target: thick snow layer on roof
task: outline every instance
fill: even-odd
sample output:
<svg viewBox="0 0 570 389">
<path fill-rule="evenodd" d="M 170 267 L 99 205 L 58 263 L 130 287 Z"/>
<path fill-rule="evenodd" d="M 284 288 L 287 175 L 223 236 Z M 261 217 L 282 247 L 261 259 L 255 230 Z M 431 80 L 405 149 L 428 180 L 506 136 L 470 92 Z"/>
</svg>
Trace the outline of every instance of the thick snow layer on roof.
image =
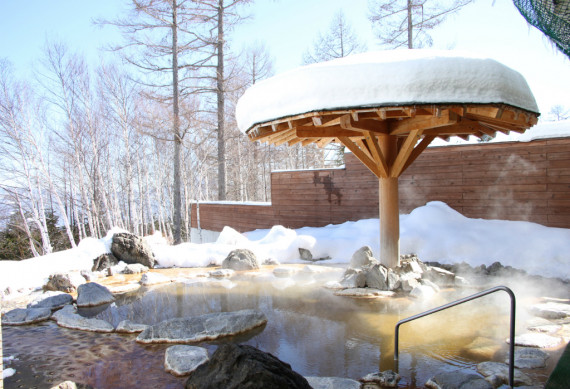
<svg viewBox="0 0 570 389">
<path fill-rule="evenodd" d="M 416 104 L 461 103 L 502 103 L 533 112 L 538 112 L 537 104 L 525 79 L 519 73 L 492 59 L 451 51 L 417 50 L 392 50 L 358 54 L 326 62 L 304 66 L 257 83 L 247 90 L 237 103 L 236 116 L 239 128 L 244 132 L 256 124 L 294 115 L 315 111 L 362 107 L 393 106 Z"/>
</svg>

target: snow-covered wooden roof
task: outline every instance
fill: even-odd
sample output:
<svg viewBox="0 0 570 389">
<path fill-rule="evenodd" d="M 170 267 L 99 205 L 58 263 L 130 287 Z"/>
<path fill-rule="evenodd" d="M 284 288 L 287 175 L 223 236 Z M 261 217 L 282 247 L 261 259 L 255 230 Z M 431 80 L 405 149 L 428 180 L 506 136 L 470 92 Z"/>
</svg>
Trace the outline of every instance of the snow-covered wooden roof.
<svg viewBox="0 0 570 389">
<path fill-rule="evenodd" d="M 445 52 L 436 52 L 425 50 L 402 50 L 361 54 L 323 63 L 302 67 L 255 84 L 239 99 L 236 111 L 238 126 L 252 139 L 276 144 L 316 144 L 324 146 L 331 142 L 341 142 L 380 179 L 380 262 L 389 267 L 399 266 L 398 178 L 436 137 L 447 138 L 454 135 L 462 137 L 492 135 L 498 131 L 506 133 L 513 131 L 522 133 L 537 122 L 538 110 L 535 100 L 524 78 L 517 72 L 493 60 Z"/>
</svg>

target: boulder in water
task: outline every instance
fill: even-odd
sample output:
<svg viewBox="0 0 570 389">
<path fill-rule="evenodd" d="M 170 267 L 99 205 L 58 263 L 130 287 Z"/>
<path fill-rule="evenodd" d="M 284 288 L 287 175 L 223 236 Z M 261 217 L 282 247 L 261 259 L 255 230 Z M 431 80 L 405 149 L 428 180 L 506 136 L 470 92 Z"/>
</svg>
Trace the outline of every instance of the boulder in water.
<svg viewBox="0 0 570 389">
<path fill-rule="evenodd" d="M 305 378 L 292 370 L 290 365 L 269 354 L 247 345 L 228 344 L 221 344 L 211 358 L 209 362 L 198 367 L 190 376 L 186 383 L 185 389 L 216 389 L 220 388 L 229 389 L 247 388 L 252 389 L 312 389 Z"/>
</svg>

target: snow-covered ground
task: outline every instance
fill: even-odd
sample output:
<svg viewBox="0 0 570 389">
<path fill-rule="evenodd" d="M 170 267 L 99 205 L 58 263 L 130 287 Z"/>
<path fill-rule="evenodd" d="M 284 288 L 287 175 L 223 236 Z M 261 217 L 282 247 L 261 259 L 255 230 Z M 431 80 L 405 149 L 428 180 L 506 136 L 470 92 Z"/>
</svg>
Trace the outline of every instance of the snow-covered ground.
<svg viewBox="0 0 570 389">
<path fill-rule="evenodd" d="M 466 262 L 472 266 L 489 265 L 496 261 L 524 270 L 531 274 L 570 279 L 570 229 L 552 228 L 529 222 L 475 219 L 465 217 L 442 202 L 431 202 L 407 214 L 400 215 L 401 240 L 401 254 L 416 253 L 421 260 L 445 263 Z M 203 244 L 187 243 L 171 246 L 158 234 L 147 238 L 161 267 L 202 267 L 213 263 L 219 265 L 231 250 L 238 248 L 249 248 L 262 260 L 273 258 L 282 263 L 301 263 L 298 248 L 310 249 L 314 258 L 331 257 L 322 264 L 348 263 L 354 251 L 365 245 L 371 246 L 377 257 L 379 250 L 379 219 L 368 219 L 318 228 L 306 227 L 294 230 L 275 225 L 271 230 L 257 230 L 242 234 L 226 226 L 216 242 Z M 44 284 L 50 274 L 69 271 L 90 270 L 94 258 L 109 251 L 112 234 L 119 230 L 111 230 L 104 239 L 87 238 L 80 242 L 77 248 L 23 261 L 0 261 L 0 291 L 38 288 Z"/>
</svg>

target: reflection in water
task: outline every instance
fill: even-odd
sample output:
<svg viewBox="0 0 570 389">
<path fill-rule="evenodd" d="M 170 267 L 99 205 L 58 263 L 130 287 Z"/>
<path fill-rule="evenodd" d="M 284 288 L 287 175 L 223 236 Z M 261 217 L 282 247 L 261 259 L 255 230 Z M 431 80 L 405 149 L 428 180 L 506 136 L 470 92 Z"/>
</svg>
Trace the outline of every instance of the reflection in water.
<svg viewBox="0 0 570 389">
<path fill-rule="evenodd" d="M 252 309 L 262 310 L 268 318 L 268 325 L 238 337 L 200 344 L 213 352 L 219 342 L 233 341 L 248 344 L 270 353 L 291 365 L 293 369 L 303 375 L 322 376 L 338 376 L 356 379 L 372 372 L 394 368 L 393 328 L 398 320 L 457 298 L 452 291 L 442 293 L 439 301 L 430 301 L 428 307 L 407 298 L 379 299 L 357 299 L 335 296 L 332 291 L 321 287 L 326 280 L 340 278 L 338 269 L 327 273 L 309 274 L 301 272 L 291 278 L 276 278 L 272 274 L 240 275 L 224 280 L 191 279 L 123 295 L 113 304 L 84 313 L 116 324 L 125 319 L 151 325 L 170 318 L 195 316 L 208 313 Z M 52 321 L 37 326 L 3 327 L 4 354 L 18 357 L 13 365 L 19 373 L 5 380 L 5 388 L 45 386 L 69 379 L 99 388 L 157 387 L 166 388 L 182 388 L 186 378 L 176 378 L 164 372 L 164 350 L 170 345 L 143 345 L 135 343 L 135 335 L 99 334 L 58 328 Z M 465 369 L 474 371 L 477 361 L 465 356 L 462 350 L 477 337 L 488 338 L 503 346 L 498 354 L 505 352 L 504 340 L 508 334 L 508 312 L 494 308 L 490 310 L 475 304 L 465 305 L 401 327 L 399 372 L 404 377 L 400 383 L 402 387 L 422 387 L 435 371 Z"/>
</svg>

